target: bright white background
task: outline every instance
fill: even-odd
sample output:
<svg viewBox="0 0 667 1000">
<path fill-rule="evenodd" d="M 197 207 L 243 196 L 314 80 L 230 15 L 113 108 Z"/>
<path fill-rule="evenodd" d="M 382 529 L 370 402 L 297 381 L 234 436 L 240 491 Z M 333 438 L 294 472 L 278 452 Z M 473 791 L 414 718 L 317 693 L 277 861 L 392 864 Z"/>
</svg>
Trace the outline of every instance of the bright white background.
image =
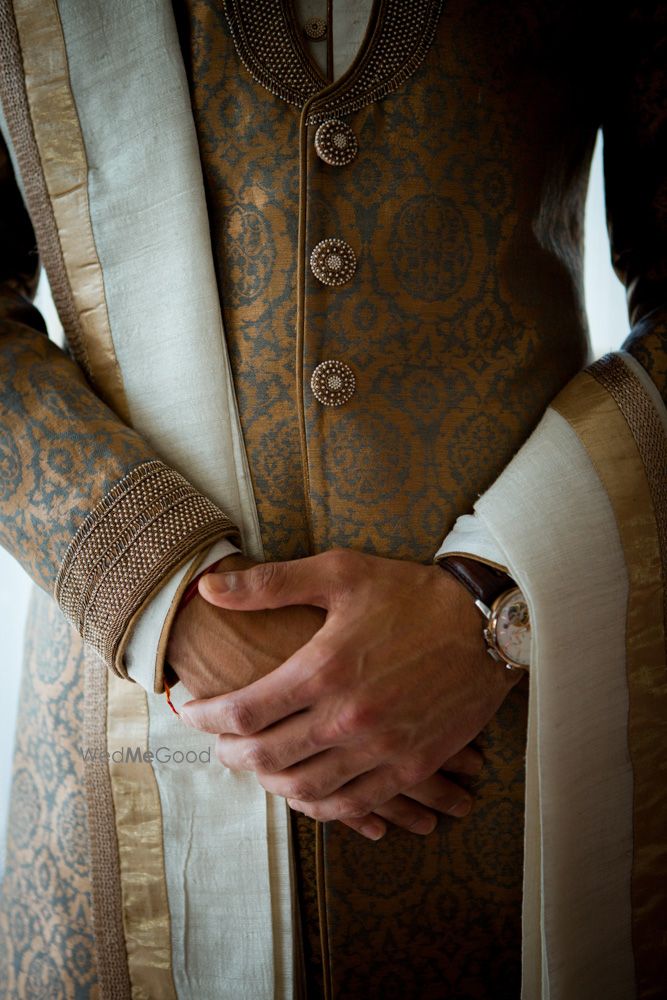
<svg viewBox="0 0 667 1000">
<path fill-rule="evenodd" d="M 0 547 L 0 681 L 2 694 L 0 698 L 0 875 L 3 867 L 8 798 L 11 769 L 11 758 L 20 675 L 22 637 L 30 582 L 20 566 Z M 586 231 L 586 296 L 593 350 L 596 357 L 619 346 L 627 334 L 627 318 L 623 288 L 611 270 L 605 220 L 600 143 L 594 159 L 587 206 Z M 54 339 L 59 339 L 59 324 L 46 288 L 40 287 L 38 301 Z"/>
</svg>

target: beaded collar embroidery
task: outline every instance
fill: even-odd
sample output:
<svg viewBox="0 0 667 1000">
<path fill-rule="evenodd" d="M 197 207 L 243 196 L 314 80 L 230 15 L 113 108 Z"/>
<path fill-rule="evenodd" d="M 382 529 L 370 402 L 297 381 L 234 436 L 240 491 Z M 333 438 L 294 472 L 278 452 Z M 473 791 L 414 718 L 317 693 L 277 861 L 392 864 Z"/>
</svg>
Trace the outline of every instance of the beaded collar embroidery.
<svg viewBox="0 0 667 1000">
<path fill-rule="evenodd" d="M 416 70 L 424 59 L 433 40 L 443 0 L 375 0 L 364 44 L 350 69 L 334 84 L 326 84 L 309 59 L 297 36 L 291 5 L 283 0 L 226 0 L 224 6 L 238 55 L 252 77 L 275 96 L 300 108 L 314 97 L 307 124 L 314 124 L 328 117 L 350 113 L 397 90 Z"/>
</svg>

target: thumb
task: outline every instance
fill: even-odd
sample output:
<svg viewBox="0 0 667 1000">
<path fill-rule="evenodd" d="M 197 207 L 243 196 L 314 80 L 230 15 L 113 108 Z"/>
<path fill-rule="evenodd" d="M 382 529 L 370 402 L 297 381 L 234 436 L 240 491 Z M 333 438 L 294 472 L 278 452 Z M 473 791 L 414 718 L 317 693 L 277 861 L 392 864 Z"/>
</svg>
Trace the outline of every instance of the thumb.
<svg viewBox="0 0 667 1000">
<path fill-rule="evenodd" d="M 199 593 L 211 604 L 229 609 L 246 610 L 260 610 L 283 607 L 289 605 L 312 605 L 328 609 L 327 587 L 322 555 L 289 561 L 262 563 L 247 569 L 205 574 L 199 582 Z"/>
</svg>

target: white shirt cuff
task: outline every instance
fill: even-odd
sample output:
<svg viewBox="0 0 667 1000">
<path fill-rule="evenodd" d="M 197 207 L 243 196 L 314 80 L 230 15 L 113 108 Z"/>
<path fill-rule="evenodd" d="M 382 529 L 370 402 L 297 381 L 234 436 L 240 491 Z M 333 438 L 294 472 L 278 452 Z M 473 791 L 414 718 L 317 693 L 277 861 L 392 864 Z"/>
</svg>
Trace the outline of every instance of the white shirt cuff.
<svg viewBox="0 0 667 1000">
<path fill-rule="evenodd" d="M 480 560 L 495 567 L 507 572 L 508 568 L 507 558 L 477 514 L 466 514 L 459 517 L 434 556 L 435 562 L 447 554 L 469 556 Z"/>
</svg>

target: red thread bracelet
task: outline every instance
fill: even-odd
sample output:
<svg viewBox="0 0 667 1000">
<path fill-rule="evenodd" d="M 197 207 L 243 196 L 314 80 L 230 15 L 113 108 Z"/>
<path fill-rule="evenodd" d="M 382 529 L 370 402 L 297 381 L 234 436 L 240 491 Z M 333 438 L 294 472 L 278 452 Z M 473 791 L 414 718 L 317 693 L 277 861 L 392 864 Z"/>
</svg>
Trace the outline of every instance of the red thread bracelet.
<svg viewBox="0 0 667 1000">
<path fill-rule="evenodd" d="M 166 680 L 164 680 L 164 686 L 166 699 L 169 706 L 173 713 L 179 718 L 182 718 L 179 712 L 174 705 L 171 699 L 171 690 Z"/>
</svg>

